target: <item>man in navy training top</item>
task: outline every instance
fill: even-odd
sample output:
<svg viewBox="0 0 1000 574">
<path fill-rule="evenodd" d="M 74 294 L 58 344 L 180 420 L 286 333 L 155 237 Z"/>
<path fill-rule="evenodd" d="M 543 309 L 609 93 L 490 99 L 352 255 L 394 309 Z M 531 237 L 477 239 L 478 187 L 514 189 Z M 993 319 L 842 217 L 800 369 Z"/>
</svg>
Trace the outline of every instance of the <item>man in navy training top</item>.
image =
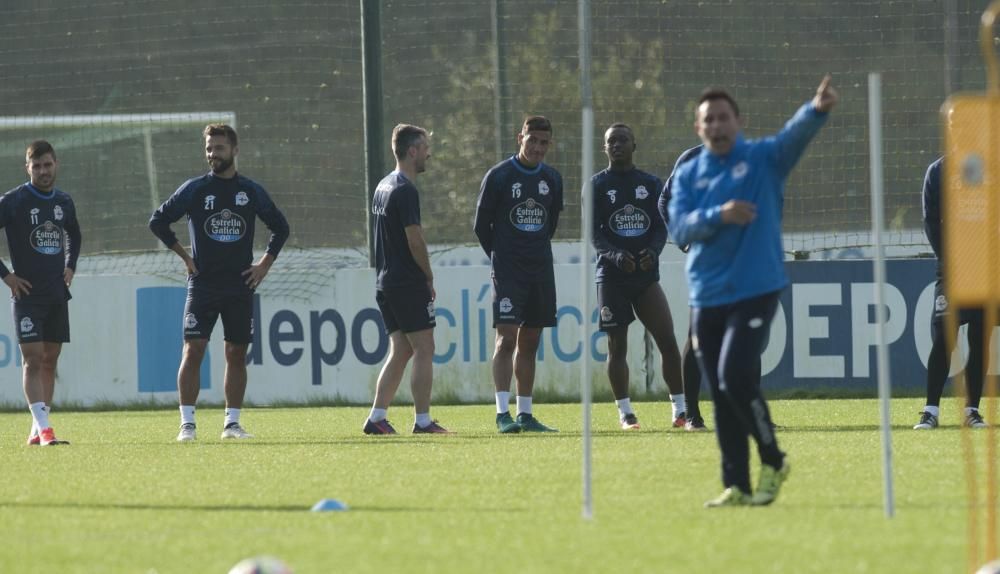
<svg viewBox="0 0 1000 574">
<path fill-rule="evenodd" d="M 673 427 L 683 427 L 686 421 L 681 364 L 670 308 L 659 283 L 658 257 L 667 240 L 666 224 L 657 209 L 658 193 L 662 186 L 660 179 L 636 168 L 632 160 L 636 145 L 632 128 L 622 123 L 614 123 L 606 131 L 604 148 L 610 166 L 592 177 L 593 201 L 593 242 L 597 255 L 596 275 L 599 315 L 599 329 L 608 335 L 607 371 L 623 429 L 639 429 L 640 425 L 630 403 L 629 390 L 629 368 L 627 360 L 628 326 L 637 316 L 653 338 L 661 354 L 661 371 L 670 393 Z"/>
<path fill-rule="evenodd" d="M 411 385 L 415 414 L 413 433 L 450 433 L 430 418 L 434 346 L 433 330 L 436 325 L 434 301 L 436 296 L 428 252 L 421 225 L 419 194 L 415 184 L 417 175 L 424 172 L 431 154 L 427 130 L 416 126 L 399 123 L 392 132 L 392 148 L 396 158 L 396 169 L 379 182 L 372 199 L 376 268 L 376 299 L 390 343 L 389 353 L 378 377 L 373 406 L 363 428 L 364 434 L 379 435 L 397 434 L 387 419 L 387 410 L 400 384 L 407 364 L 412 357 Z"/>
<path fill-rule="evenodd" d="M 53 147 L 43 139 L 30 144 L 26 151 L 26 165 L 29 181 L 5 193 L 0 199 L 0 227 L 4 227 L 13 271 L 0 261 L 0 276 L 10 289 L 12 297 L 12 313 L 22 358 L 23 389 L 32 417 L 32 425 L 27 444 L 47 446 L 69 443 L 57 438 L 48 419 L 53 398 L 57 363 L 63 343 L 70 342 L 68 301 L 71 297 L 70 290 L 81 248 L 81 234 L 73 201 L 68 194 L 55 188 L 58 163 Z"/>
<path fill-rule="evenodd" d="M 822 80 L 812 101 L 804 104 L 777 135 L 759 140 L 743 139 L 737 103 L 723 90 L 706 90 L 699 99 L 694 126 L 705 147 L 698 157 L 681 166 L 673 183 L 674 194 L 669 203 L 669 230 L 678 243 L 691 245 L 686 267 L 692 312 L 693 344 L 703 374 L 712 390 L 718 439 L 721 451 L 724 492 L 705 506 L 770 505 L 791 470 L 773 432 L 768 406 L 755 381 L 760 356 L 781 290 L 788 285 L 782 246 L 781 223 L 785 179 L 838 100 L 828 75 Z M 748 434 L 754 437 L 762 463 L 756 492 L 750 493 Z"/>
<path fill-rule="evenodd" d="M 519 150 L 517 155 L 501 162 L 489 170 L 483 179 L 477 203 L 474 230 L 486 255 L 491 258 L 494 292 L 493 313 L 496 341 L 492 365 L 497 411 L 496 422 L 499 433 L 536 432 L 552 432 L 556 430 L 543 424 L 533 415 L 532 398 L 536 365 L 536 355 L 543 327 L 556 326 L 556 296 L 551 243 L 563 205 L 563 183 L 560 173 L 542 161 L 552 141 L 553 130 L 550 121 L 541 115 L 526 118 L 517 139 Z M 516 377 L 516 421 L 508 412 L 511 376 Z"/>
<path fill-rule="evenodd" d="M 944 386 L 949 374 L 951 355 L 945 335 L 946 317 L 951 313 L 943 282 L 943 254 L 941 228 L 941 186 L 944 158 L 939 158 L 928 167 L 923 185 L 922 196 L 924 231 L 937 258 L 934 307 L 931 322 L 932 347 L 928 357 L 926 386 L 927 390 L 927 401 L 918 423 L 913 428 L 917 430 L 930 430 L 939 426 L 939 408 Z M 968 324 L 967 330 L 969 353 L 965 371 L 966 401 L 964 425 L 973 428 L 983 428 L 987 427 L 978 409 L 983 390 L 984 330 L 984 316 L 981 308 L 959 309 L 958 324 Z"/>
<path fill-rule="evenodd" d="M 191 441 L 196 439 L 195 407 L 200 388 L 200 367 L 216 321 L 221 316 L 224 329 L 226 366 L 224 375 L 225 415 L 222 439 L 242 439 L 253 438 L 240 424 L 240 415 L 247 383 L 246 354 L 252 335 L 253 295 L 267 274 L 289 235 L 289 226 L 285 217 L 261 185 L 237 173 L 235 161 L 239 151 L 237 133 L 229 125 L 211 124 L 204 129 L 206 159 L 212 169 L 209 173 L 187 181 L 154 212 L 149 222 L 150 230 L 183 260 L 188 273 L 188 288 L 183 320 L 184 347 L 178 375 L 178 385 L 181 420 L 177 441 Z M 253 245 L 256 217 L 263 221 L 271 232 L 265 253 L 257 262 L 253 263 Z M 169 225 L 187 215 L 193 258 L 179 241 Z"/>
</svg>

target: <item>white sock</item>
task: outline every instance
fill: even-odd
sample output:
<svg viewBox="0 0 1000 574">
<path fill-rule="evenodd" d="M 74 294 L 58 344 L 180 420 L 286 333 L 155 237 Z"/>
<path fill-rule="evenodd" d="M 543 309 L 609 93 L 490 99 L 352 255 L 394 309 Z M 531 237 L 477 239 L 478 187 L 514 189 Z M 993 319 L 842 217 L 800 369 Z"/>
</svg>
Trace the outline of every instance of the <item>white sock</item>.
<svg viewBox="0 0 1000 574">
<path fill-rule="evenodd" d="M 417 413 L 415 422 L 418 427 L 424 428 L 428 426 L 433 422 L 429 414 L 430 413 Z"/>
<path fill-rule="evenodd" d="M 46 411 L 44 402 L 37 402 L 29 404 L 29 409 L 32 415 L 34 422 L 38 429 L 43 429 L 51 427 L 50 426 L 47 409 Z"/>
<path fill-rule="evenodd" d="M 630 403 L 630 399 L 631 398 L 627 397 L 622 399 L 617 399 L 615 402 L 618 408 L 620 416 L 620 419 L 624 419 L 627 414 L 634 414 Z"/>
<path fill-rule="evenodd" d="M 387 417 L 387 409 L 382 409 L 373 407 L 370 412 L 369 419 L 372 422 L 379 422 L 385 420 Z"/>
<path fill-rule="evenodd" d="M 195 405 L 181 405 L 179 406 L 181 417 L 181 424 L 195 424 Z"/>
<path fill-rule="evenodd" d="M 927 412 L 936 417 L 939 417 L 939 407 L 937 406 L 932 406 L 928 405 L 924 407 L 924 411 Z"/>
<path fill-rule="evenodd" d="M 40 430 L 35 419 L 32 415 L 32 423 L 30 432 L 29 437 L 34 437 L 39 435 Z M 46 414 L 51 414 L 51 407 L 47 405 L 44 408 Z"/>
<path fill-rule="evenodd" d="M 966 407 L 965 410 L 965 415 L 967 416 L 973 413 L 974 412 L 978 412 L 978 408 L 974 407 Z"/>
<path fill-rule="evenodd" d="M 510 391 L 498 391 L 495 393 L 497 414 L 501 414 L 505 413 L 509 411 L 509 403 Z"/>
<path fill-rule="evenodd" d="M 528 414 L 532 413 L 532 396 L 522 396 L 518 395 L 516 398 L 517 413 L 519 414 L 523 413 Z"/>
<path fill-rule="evenodd" d="M 679 414 L 686 413 L 686 404 L 685 397 L 683 393 L 679 394 L 671 394 L 670 398 L 672 405 L 672 416 L 676 419 Z"/>
<path fill-rule="evenodd" d="M 225 408 L 225 416 L 224 427 L 226 427 L 233 423 L 239 423 L 241 409 L 237 408 Z"/>
</svg>

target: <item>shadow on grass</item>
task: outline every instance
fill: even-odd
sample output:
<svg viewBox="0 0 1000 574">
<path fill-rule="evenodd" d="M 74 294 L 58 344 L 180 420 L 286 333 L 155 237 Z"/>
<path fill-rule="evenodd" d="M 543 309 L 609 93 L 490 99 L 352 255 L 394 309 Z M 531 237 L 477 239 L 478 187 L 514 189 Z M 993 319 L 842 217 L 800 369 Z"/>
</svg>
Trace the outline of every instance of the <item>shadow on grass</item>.
<svg viewBox="0 0 1000 574">
<path fill-rule="evenodd" d="M 42 502 L 0 502 L 0 508 L 23 509 L 98 510 L 175 511 L 238 512 L 286 512 L 290 513 L 311 512 L 311 505 L 241 505 L 219 504 L 215 505 L 181 504 L 117 503 Z M 508 506 L 488 507 L 476 507 L 464 506 L 460 508 L 417 506 L 405 506 L 351 505 L 348 512 L 395 513 L 410 512 L 433 513 L 451 512 L 476 513 L 508 513 L 512 510 L 527 510 L 524 508 L 512 508 Z M 329 514 L 337 512 L 324 512 L 316 514 Z"/>
</svg>

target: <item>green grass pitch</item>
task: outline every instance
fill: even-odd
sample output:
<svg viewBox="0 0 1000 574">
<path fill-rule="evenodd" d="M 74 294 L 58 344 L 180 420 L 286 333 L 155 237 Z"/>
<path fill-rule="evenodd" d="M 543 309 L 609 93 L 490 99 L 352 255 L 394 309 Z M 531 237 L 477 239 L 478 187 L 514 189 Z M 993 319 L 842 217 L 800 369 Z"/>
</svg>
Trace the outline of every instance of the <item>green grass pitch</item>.
<svg viewBox="0 0 1000 574">
<path fill-rule="evenodd" d="M 58 435 L 73 442 L 65 448 L 24 447 L 29 421 L 27 412 L 0 414 L 0 572 L 224 573 L 241 558 L 265 553 L 281 557 L 299 573 L 602 572 L 962 572 L 966 563 L 966 496 L 957 407 L 951 399 L 943 403 L 942 428 L 929 432 L 912 431 L 922 401 L 902 398 L 893 402 L 896 518 L 884 518 L 877 402 L 873 400 L 791 400 L 771 402 L 782 446 L 789 454 L 793 473 L 772 507 L 705 510 L 702 503 L 720 492 L 715 434 L 667 429 L 668 405 L 644 402 L 636 406 L 643 430 L 620 432 L 613 404 L 596 404 L 593 410 L 594 520 L 582 520 L 580 405 L 536 405 L 536 416 L 563 431 L 556 435 L 498 436 L 493 430 L 493 409 L 490 405 L 434 407 L 432 414 L 459 435 L 442 437 L 411 436 L 412 407 L 396 406 L 389 411 L 399 437 L 365 437 L 360 432 L 367 408 L 247 408 L 242 421 L 259 438 L 243 442 L 220 442 L 222 409 L 199 408 L 199 440 L 192 444 L 176 444 L 177 411 L 53 412 Z M 311 513 L 308 508 L 321 498 L 337 498 L 351 506 L 348 512 Z M 975 441 L 982 453 L 983 433 Z"/>
</svg>

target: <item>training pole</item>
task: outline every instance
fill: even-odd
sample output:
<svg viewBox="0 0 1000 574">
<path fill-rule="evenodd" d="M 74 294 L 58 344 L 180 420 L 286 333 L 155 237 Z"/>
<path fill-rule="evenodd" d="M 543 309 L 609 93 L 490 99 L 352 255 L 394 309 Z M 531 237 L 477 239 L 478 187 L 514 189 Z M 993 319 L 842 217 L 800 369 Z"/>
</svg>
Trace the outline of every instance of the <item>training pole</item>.
<svg viewBox="0 0 1000 574">
<path fill-rule="evenodd" d="M 594 120 L 590 71 L 591 63 L 590 43 L 591 31 L 590 0 L 578 0 L 580 84 L 582 109 L 581 150 L 581 171 L 582 193 L 581 202 L 580 299 L 583 318 L 581 328 L 581 358 L 580 381 L 582 412 L 582 434 L 583 450 L 582 473 L 583 500 L 582 517 L 587 520 L 593 519 L 591 440 L 591 388 L 589 339 L 592 321 L 591 316 L 593 287 L 590 277 L 593 201 L 590 179 L 593 173 L 594 157 L 593 143 L 594 135 Z"/>
<path fill-rule="evenodd" d="M 887 518 L 894 517 L 894 506 L 890 412 L 891 384 L 885 331 L 886 313 L 884 289 L 886 274 L 883 239 L 884 203 L 882 152 L 881 83 L 881 73 L 873 72 L 868 75 L 868 87 L 872 233 L 874 244 L 873 271 L 875 291 L 877 368 L 882 450 L 882 465 L 884 489 L 884 511 Z"/>
</svg>

